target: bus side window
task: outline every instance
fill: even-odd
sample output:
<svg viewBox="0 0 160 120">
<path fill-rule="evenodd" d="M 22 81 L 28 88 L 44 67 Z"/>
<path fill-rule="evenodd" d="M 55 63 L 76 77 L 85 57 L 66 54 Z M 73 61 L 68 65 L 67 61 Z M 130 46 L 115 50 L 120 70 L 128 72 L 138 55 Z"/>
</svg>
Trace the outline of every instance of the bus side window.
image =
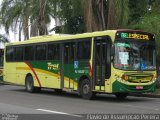
<svg viewBox="0 0 160 120">
<path fill-rule="evenodd" d="M 34 59 L 34 47 L 32 46 L 25 46 L 25 50 L 24 51 L 25 55 L 24 56 L 24 60 L 26 61 L 30 60 L 28 61 L 33 61 Z"/>
<path fill-rule="evenodd" d="M 36 54 L 35 57 L 36 55 L 36 60 L 46 60 L 46 45 L 44 44 L 42 45 L 36 45 Z"/>
<path fill-rule="evenodd" d="M 20 61 L 18 62 L 23 61 L 24 56 L 23 51 L 23 47 L 16 47 L 15 50 L 15 61 Z"/>
<path fill-rule="evenodd" d="M 48 56 L 47 60 L 60 60 L 60 45 L 58 44 L 49 44 L 48 47 Z"/>
<path fill-rule="evenodd" d="M 65 46 L 64 51 L 64 55 L 65 63 L 70 63 L 74 61 L 75 57 L 76 50 L 76 46 L 75 43 L 66 43 Z"/>
<path fill-rule="evenodd" d="M 84 41 L 82 42 L 78 42 L 78 54 L 77 52 L 78 56 L 77 54 L 78 60 L 89 60 L 90 59 L 91 51 L 91 42 L 89 41 Z"/>
<path fill-rule="evenodd" d="M 6 61 L 9 62 L 13 61 L 14 59 L 14 48 L 12 47 L 7 47 L 6 50 Z"/>
</svg>

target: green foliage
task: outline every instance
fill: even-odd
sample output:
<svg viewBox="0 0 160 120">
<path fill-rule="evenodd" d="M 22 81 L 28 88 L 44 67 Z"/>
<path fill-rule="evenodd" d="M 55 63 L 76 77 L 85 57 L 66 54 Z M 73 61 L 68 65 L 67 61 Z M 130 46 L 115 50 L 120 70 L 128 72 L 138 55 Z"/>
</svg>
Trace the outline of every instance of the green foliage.
<svg viewBox="0 0 160 120">
<path fill-rule="evenodd" d="M 9 29 L 11 25 L 14 30 L 17 25 L 18 20 L 21 18 L 22 18 L 23 15 L 27 14 L 27 10 L 25 11 L 23 9 L 23 8 L 27 8 L 26 7 L 24 2 L 24 5 L 22 1 L 8 0 L 6 0 L 2 2 L 1 13 L 1 17 L 2 19 L 1 24 L 4 25 L 5 28 L 7 33 L 9 32 Z M 24 11 L 25 13 L 23 13 Z"/>
<path fill-rule="evenodd" d="M 146 14 L 141 20 L 138 25 L 139 25 L 139 28 L 149 32 L 151 32 L 155 34 L 157 38 L 160 38 L 160 14 L 152 13 L 150 14 Z"/>
<path fill-rule="evenodd" d="M 62 28 L 63 30 L 61 31 L 67 34 L 73 34 L 80 33 L 84 32 L 84 22 L 83 17 L 77 16 L 73 16 L 75 17 L 71 17 L 66 20 L 64 26 L 62 26 Z"/>
<path fill-rule="evenodd" d="M 129 24 L 128 28 L 134 29 L 138 29 L 150 32 L 155 34 L 157 39 L 160 38 L 160 14 L 158 13 L 159 9 L 160 1 L 158 0 L 153 0 L 149 2 L 149 0 L 130 0 L 129 2 L 130 14 L 129 21 L 128 19 Z M 150 11 L 149 12 L 149 8 L 150 6 L 152 10 Z M 157 41 L 160 45 L 160 42 L 158 40 Z"/>
<path fill-rule="evenodd" d="M 29 26 L 31 26 L 31 36 L 32 35 L 34 36 L 39 34 L 42 35 L 47 34 L 47 24 L 51 22 L 51 18 L 53 14 L 52 6 L 53 1 L 49 0 L 7 0 L 3 1 L 1 6 L 2 6 L 0 10 L 1 20 L 2 18 L 1 22 L 2 26 L 4 26 L 7 33 L 9 33 L 9 29 L 12 28 L 12 30 L 17 30 L 15 29 L 19 28 L 19 35 L 21 38 L 21 34 L 22 30 L 26 39 L 30 38 L 29 37 Z M 34 33 L 32 33 L 33 31 L 34 28 Z M 37 34 L 34 34 L 35 33 Z"/>
<path fill-rule="evenodd" d="M 143 15 L 147 12 L 148 0 L 129 0 L 129 2 L 128 6 L 130 13 L 129 11 L 129 16 L 128 23 L 130 24 L 134 24 L 138 22 L 139 22 L 139 21 Z"/>
<path fill-rule="evenodd" d="M 160 8 L 159 10 L 160 4 L 160 0 L 150 0 L 150 3 L 148 0 L 144 0 L 146 1 L 142 1 L 145 3 L 139 5 L 138 7 L 132 6 L 136 8 L 130 8 L 131 13 L 133 16 L 134 17 L 130 17 L 131 23 L 130 25 L 129 23 L 129 28 L 136 29 L 140 29 L 145 31 L 150 32 L 156 35 L 156 41 L 158 44 L 156 45 L 160 46 L 160 39 L 159 41 L 160 37 Z M 137 14 L 138 18 L 137 20 L 135 16 L 136 16 Z M 149 11 L 149 6 L 152 9 L 150 10 Z M 140 8 L 140 6 L 141 5 L 142 8 Z M 130 1 L 134 2 L 131 0 L 130 0 Z M 139 0 L 137 1 L 141 2 Z M 131 10 L 134 9 L 134 11 Z M 148 3 L 146 2 L 148 1 Z M 136 9 L 137 8 L 137 11 Z M 134 19 L 131 19 L 132 18 Z"/>
<path fill-rule="evenodd" d="M 109 29 L 125 28 L 142 29 L 146 31 L 153 32 L 159 38 L 159 18 L 160 10 L 159 8 L 160 4 L 160 0 L 112 0 L 103 2 L 105 9 L 96 11 L 96 4 L 98 7 L 100 0 L 89 0 L 95 3 L 93 7 L 93 11 L 89 11 L 90 8 L 83 8 L 86 6 L 84 0 L 3 0 L 0 14 L 2 19 L 1 23 L 5 28 L 7 33 L 11 27 L 14 31 L 18 24 L 20 21 L 20 26 L 18 26 L 25 34 L 26 36 L 30 33 L 27 33 L 28 29 L 25 29 L 31 26 L 31 35 L 33 36 L 38 35 L 39 32 L 42 35 L 48 33 L 47 26 L 51 21 L 51 18 L 58 18 L 62 21 L 62 26 L 58 26 L 51 30 L 57 30 L 55 31 L 68 34 L 72 34 L 86 32 L 85 29 L 86 24 L 88 24 L 92 22 L 94 24 L 90 27 L 97 26 L 100 20 L 96 20 L 96 26 L 92 19 L 100 18 L 103 12 L 104 16 L 104 20 L 106 23 L 105 29 L 106 27 Z M 84 11 L 91 15 L 87 18 L 89 23 L 86 22 L 85 20 L 87 16 Z M 153 10 L 149 12 L 148 9 L 151 5 Z M 92 12 L 97 12 L 94 14 L 90 13 Z M 97 15 L 96 17 L 93 15 Z M 29 21 L 30 19 L 30 23 L 28 23 Z"/>
<path fill-rule="evenodd" d="M 53 0 L 54 4 L 56 4 L 54 11 L 54 15 L 59 18 L 62 22 L 62 26 L 61 27 L 59 26 L 52 30 L 56 30 L 56 32 L 68 34 L 80 33 L 84 32 L 84 21 L 83 14 L 82 1 L 80 0 Z"/>
<path fill-rule="evenodd" d="M 153 12 L 154 13 L 149 13 L 145 15 L 141 18 L 137 24 L 130 26 L 132 29 L 138 29 L 153 33 L 153 35 L 154 33 L 156 37 L 157 53 L 157 64 L 159 67 L 160 63 L 160 14 Z"/>
</svg>

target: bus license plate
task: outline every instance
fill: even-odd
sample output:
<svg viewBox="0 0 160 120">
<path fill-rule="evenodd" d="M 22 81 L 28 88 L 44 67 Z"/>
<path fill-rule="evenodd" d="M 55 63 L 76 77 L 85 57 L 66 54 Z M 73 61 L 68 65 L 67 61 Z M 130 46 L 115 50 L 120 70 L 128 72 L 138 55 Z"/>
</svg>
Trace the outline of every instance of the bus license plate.
<svg viewBox="0 0 160 120">
<path fill-rule="evenodd" d="M 143 88 L 143 86 L 136 86 L 137 91 L 138 90 L 142 90 Z"/>
</svg>

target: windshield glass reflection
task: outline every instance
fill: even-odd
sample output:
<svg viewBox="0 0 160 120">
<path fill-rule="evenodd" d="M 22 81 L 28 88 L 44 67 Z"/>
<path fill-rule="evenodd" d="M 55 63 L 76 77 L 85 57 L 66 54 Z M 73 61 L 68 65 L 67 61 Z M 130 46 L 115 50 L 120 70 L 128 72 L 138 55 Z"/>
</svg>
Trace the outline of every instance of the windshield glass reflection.
<svg viewBox="0 0 160 120">
<path fill-rule="evenodd" d="M 115 50 L 114 63 L 114 67 L 123 70 L 155 70 L 156 68 L 156 53 L 155 49 L 154 42 L 144 41 L 146 42 L 130 41 L 128 42 L 115 42 Z"/>
</svg>

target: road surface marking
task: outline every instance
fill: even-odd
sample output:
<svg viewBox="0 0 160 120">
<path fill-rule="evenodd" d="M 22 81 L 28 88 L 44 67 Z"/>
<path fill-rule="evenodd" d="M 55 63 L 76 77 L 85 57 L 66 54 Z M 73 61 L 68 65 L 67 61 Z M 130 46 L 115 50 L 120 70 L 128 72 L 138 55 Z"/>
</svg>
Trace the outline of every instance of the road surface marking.
<svg viewBox="0 0 160 120">
<path fill-rule="evenodd" d="M 160 110 L 158 108 L 154 108 L 142 106 L 130 105 L 126 105 L 129 107 L 142 109 L 155 110 Z"/>
<path fill-rule="evenodd" d="M 72 116 L 79 117 L 84 117 L 80 115 L 76 115 L 62 112 L 55 111 L 44 109 L 37 109 L 35 110 L 42 111 L 56 114 L 60 114 Z"/>
</svg>

